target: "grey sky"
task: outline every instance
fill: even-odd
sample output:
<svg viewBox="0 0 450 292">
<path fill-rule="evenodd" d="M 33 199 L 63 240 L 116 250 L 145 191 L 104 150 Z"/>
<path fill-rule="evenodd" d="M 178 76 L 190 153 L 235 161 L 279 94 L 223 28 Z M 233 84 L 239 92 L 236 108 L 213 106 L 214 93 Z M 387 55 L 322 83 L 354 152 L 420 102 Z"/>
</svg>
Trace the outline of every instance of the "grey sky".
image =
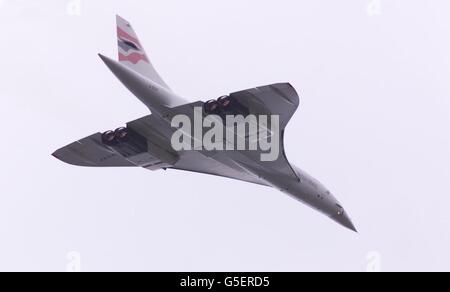
<svg viewBox="0 0 450 292">
<path fill-rule="evenodd" d="M 448 1 L 390 0 L 294 1 L 199 1 L 81 1 L 81 15 L 76 17 L 77 7 L 67 10 L 68 1 L 46 1 L 0 0 L 0 28 L 3 39 L 0 49 L 2 152 L 0 207 L 0 270 L 66 270 L 68 253 L 75 250 L 81 257 L 82 271 L 366 271 L 368 252 L 379 252 L 382 270 L 450 270 L 450 211 L 450 138 L 449 134 L 450 114 L 450 22 Z M 147 113 L 146 108 L 121 85 L 98 58 L 97 52 L 116 58 L 115 13 L 131 21 L 150 57 L 162 76 L 176 92 L 193 100 L 215 98 L 226 93 L 277 82 L 291 82 L 301 94 L 301 105 L 286 131 L 286 148 L 289 159 L 322 181 L 345 206 L 360 231 L 359 235 L 349 232 L 312 210 L 275 190 L 220 178 L 179 172 L 150 172 L 139 169 L 90 169 L 67 166 L 49 156 L 57 148 L 95 132 L 116 128 Z M 379 3 L 381 9 L 369 9 L 371 3 Z"/>
</svg>

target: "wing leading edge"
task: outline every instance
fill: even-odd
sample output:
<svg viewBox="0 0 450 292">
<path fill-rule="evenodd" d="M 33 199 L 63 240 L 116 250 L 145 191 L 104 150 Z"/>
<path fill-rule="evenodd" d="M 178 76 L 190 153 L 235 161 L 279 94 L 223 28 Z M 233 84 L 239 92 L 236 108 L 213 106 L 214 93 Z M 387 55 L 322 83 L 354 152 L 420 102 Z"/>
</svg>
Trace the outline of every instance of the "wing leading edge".
<svg viewBox="0 0 450 292">
<path fill-rule="evenodd" d="M 162 120 L 152 115 L 147 116 L 126 124 L 129 131 L 129 137 L 126 142 L 108 145 L 103 142 L 102 134 L 98 133 L 73 143 L 56 151 L 53 155 L 62 161 L 73 165 L 91 167 L 141 167 L 153 170 L 162 169 L 170 169 L 187 171 L 224 177 L 262 185 L 268 184 L 242 165 L 253 165 L 251 169 L 265 169 L 265 171 L 286 174 L 297 180 L 299 178 L 291 166 L 285 155 L 283 141 L 284 128 L 297 108 L 300 100 L 294 89 L 288 84 L 275 84 L 230 94 L 231 97 L 238 99 L 240 103 L 246 106 L 252 114 L 279 114 L 282 126 L 279 144 L 281 153 L 276 161 L 260 162 L 260 151 L 225 151 L 216 155 L 203 151 L 189 151 L 175 152 L 170 145 L 171 137 L 175 130 Z M 193 111 L 194 107 L 203 106 L 204 102 L 196 102 L 175 108 L 173 113 L 188 113 Z"/>
<path fill-rule="evenodd" d="M 292 85 L 288 83 L 280 83 L 259 87 L 233 93 L 229 96 L 248 108 L 249 113 L 255 115 L 278 115 L 280 119 L 279 136 L 278 145 L 279 153 L 278 158 L 273 161 L 260 161 L 261 153 L 257 151 L 243 151 L 241 156 L 245 157 L 253 165 L 257 165 L 258 168 L 263 168 L 267 171 L 272 171 L 286 175 L 300 182 L 300 178 L 288 160 L 285 152 L 284 141 L 284 137 L 287 125 L 298 108 L 300 103 L 300 99 L 298 94 Z"/>
<path fill-rule="evenodd" d="M 102 133 L 97 133 L 75 142 L 56 151 L 53 155 L 56 158 L 66 163 L 77 166 L 90 167 L 129 167 L 136 166 L 112 148 L 105 146 L 102 141 Z"/>
</svg>

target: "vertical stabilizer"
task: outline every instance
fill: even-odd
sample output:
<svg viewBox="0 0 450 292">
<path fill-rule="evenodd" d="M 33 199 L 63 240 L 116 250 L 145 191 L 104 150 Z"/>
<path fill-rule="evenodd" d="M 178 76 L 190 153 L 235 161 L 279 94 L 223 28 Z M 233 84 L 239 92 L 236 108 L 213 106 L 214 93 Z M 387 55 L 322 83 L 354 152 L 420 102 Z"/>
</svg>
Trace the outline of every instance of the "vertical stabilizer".
<svg viewBox="0 0 450 292">
<path fill-rule="evenodd" d="M 169 86 L 165 83 L 153 66 L 130 23 L 121 17 L 117 15 L 117 32 L 118 40 L 119 62 L 153 81 L 168 90 L 170 90 Z"/>
</svg>

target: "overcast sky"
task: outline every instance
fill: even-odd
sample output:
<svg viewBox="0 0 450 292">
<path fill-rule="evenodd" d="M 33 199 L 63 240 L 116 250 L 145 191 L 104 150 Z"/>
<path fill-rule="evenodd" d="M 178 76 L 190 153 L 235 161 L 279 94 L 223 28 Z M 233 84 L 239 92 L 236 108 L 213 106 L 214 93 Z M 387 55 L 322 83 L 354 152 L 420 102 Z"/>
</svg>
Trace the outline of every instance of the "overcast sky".
<svg viewBox="0 0 450 292">
<path fill-rule="evenodd" d="M 226 1 L 194 0 L 188 1 L 0 0 L 0 94 L 1 150 L 3 157 L 0 170 L 0 270 L 31 271 L 64 271 L 68 269 L 95 271 L 356 271 L 376 270 L 391 271 L 450 270 L 450 130 L 450 22 L 448 1 L 394 0 Z M 120 84 L 99 59 L 97 52 L 116 58 L 115 16 L 117 12 L 132 23 L 157 69 L 175 91 L 191 100 L 206 100 L 239 90 L 279 82 L 290 82 L 300 93 L 302 105 L 287 128 L 285 145 L 289 159 L 325 184 L 343 204 L 361 233 L 349 232 L 322 215 L 275 190 L 221 178 L 173 171 L 153 172 L 137 169 L 90 169 L 67 166 L 49 155 L 58 148 L 96 132 L 114 129 L 149 113 L 146 108 Z"/>
</svg>

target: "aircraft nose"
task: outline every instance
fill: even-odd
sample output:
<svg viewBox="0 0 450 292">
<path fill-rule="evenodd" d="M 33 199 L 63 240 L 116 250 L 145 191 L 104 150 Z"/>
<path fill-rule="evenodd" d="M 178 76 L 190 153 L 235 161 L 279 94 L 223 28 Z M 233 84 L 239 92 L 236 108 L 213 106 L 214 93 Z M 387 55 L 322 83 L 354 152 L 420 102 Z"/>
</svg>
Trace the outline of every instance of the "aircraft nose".
<svg viewBox="0 0 450 292">
<path fill-rule="evenodd" d="M 346 228 L 347 228 L 357 233 L 358 232 L 356 228 L 347 214 L 348 213 L 342 212 L 344 213 L 337 214 L 331 218 L 335 221 Z"/>
</svg>

